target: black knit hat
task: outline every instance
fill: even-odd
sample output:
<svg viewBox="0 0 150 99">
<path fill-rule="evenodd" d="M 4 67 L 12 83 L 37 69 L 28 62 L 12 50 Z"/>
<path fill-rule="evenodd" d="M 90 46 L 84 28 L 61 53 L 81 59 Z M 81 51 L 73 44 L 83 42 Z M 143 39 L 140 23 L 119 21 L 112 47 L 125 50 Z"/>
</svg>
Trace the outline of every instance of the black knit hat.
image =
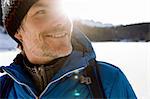
<svg viewBox="0 0 150 99">
<path fill-rule="evenodd" d="M 14 36 L 17 31 L 17 30 L 20 26 L 23 19 L 27 13 L 28 11 L 34 3 L 38 1 L 39 0 L 1 0 L 2 5 L 2 9 L 3 17 L 2 16 L 3 24 L 4 26 L 9 35 L 16 41 L 19 43 L 20 43 L 19 40 L 17 40 Z"/>
</svg>

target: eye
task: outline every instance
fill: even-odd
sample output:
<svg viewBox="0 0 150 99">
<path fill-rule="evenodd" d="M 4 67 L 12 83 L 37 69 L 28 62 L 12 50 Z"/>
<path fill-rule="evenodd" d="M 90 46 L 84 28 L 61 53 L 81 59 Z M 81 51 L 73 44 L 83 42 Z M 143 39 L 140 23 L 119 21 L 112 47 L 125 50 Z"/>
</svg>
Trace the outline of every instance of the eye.
<svg viewBox="0 0 150 99">
<path fill-rule="evenodd" d="M 39 15 L 46 14 L 46 11 L 44 10 L 40 10 L 38 11 L 33 15 Z"/>
</svg>

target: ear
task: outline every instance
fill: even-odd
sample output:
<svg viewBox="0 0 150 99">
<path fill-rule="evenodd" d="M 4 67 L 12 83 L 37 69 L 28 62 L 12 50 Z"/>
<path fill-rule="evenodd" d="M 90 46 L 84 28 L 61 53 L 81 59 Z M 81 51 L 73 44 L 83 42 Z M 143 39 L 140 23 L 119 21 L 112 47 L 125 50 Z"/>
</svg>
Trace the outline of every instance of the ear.
<svg viewBox="0 0 150 99">
<path fill-rule="evenodd" d="M 14 37 L 17 38 L 21 43 L 22 41 L 22 36 L 20 32 L 16 33 L 15 33 Z"/>
</svg>

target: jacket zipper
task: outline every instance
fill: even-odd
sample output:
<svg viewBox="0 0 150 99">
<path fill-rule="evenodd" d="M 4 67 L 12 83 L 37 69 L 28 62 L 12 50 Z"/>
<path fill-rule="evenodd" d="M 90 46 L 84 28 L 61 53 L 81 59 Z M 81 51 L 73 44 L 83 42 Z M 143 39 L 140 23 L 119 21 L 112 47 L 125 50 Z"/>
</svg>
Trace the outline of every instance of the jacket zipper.
<svg viewBox="0 0 150 99">
<path fill-rule="evenodd" d="M 48 90 L 49 86 L 56 82 L 60 80 L 66 76 L 72 73 L 77 72 L 84 69 L 86 67 L 83 67 L 76 69 L 72 71 L 66 73 L 60 77 L 55 80 L 54 80 L 48 84 L 46 88 L 44 90 L 40 95 L 39 97 L 35 95 L 35 94 L 28 85 L 27 85 L 16 80 L 14 77 L 3 69 L 5 71 L 3 72 L 7 72 L 5 73 L 7 74 L 15 81 L 19 84 L 25 86 L 32 94 L 35 98 L 35 99 L 39 99 L 43 96 L 41 95 L 45 95 L 43 94 Z"/>
<path fill-rule="evenodd" d="M 24 86 L 31 92 L 33 96 L 37 99 L 36 97 L 37 97 L 33 91 L 31 90 L 29 86 L 25 84 L 20 82 L 14 78 L 14 77 L 3 69 L 5 71 L 3 72 L 7 72 L 5 73 L 7 74 L 15 81 L 19 84 Z"/>
<path fill-rule="evenodd" d="M 41 95 L 45 95 L 43 94 L 48 90 L 49 86 L 56 82 L 60 80 L 66 76 L 72 73 L 77 72 L 84 69 L 86 67 L 83 67 L 76 69 L 72 71 L 66 73 L 60 77 L 55 80 L 54 80 L 48 84 L 44 91 L 40 94 L 39 99 L 43 96 Z"/>
</svg>

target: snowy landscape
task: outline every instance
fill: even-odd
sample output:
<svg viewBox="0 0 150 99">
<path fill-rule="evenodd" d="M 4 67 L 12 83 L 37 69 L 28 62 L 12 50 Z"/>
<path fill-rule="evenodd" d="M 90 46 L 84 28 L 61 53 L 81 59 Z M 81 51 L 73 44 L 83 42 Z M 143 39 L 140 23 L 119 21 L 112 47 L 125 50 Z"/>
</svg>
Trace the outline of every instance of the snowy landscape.
<svg viewBox="0 0 150 99">
<path fill-rule="evenodd" d="M 117 66 L 122 70 L 127 77 L 132 86 L 135 91 L 136 94 L 139 99 L 150 99 L 150 61 L 150 42 L 127 42 L 104 42 L 102 43 L 92 43 L 93 46 L 97 56 L 97 60 L 108 62 Z M 15 49 L 11 50 L 4 49 L 0 51 L 0 65 L 2 66 L 6 66 L 10 64 L 13 60 L 17 53 L 20 51 Z M 2 75 L 4 74 L 0 74 L 0 76 Z"/>
<path fill-rule="evenodd" d="M 150 99 L 150 12 L 150 0 L 65 0 L 66 2 L 65 8 L 69 16 L 82 19 L 88 19 L 85 21 L 81 21 L 82 25 L 79 26 L 81 30 L 83 30 L 89 38 L 92 42 L 92 44 L 96 54 L 97 60 L 107 62 L 112 64 L 120 68 L 126 76 L 133 88 L 138 98 L 139 99 Z M 9 37 L 1 26 L 0 27 L 0 66 L 7 66 L 14 61 L 13 60 L 20 51 L 19 49 L 16 49 L 17 43 Z M 0 26 L 2 23 L 2 12 L 0 8 Z M 0 77 L 5 74 L 0 73 Z M 1 0 L 0 3 L 1 5 Z"/>
</svg>

